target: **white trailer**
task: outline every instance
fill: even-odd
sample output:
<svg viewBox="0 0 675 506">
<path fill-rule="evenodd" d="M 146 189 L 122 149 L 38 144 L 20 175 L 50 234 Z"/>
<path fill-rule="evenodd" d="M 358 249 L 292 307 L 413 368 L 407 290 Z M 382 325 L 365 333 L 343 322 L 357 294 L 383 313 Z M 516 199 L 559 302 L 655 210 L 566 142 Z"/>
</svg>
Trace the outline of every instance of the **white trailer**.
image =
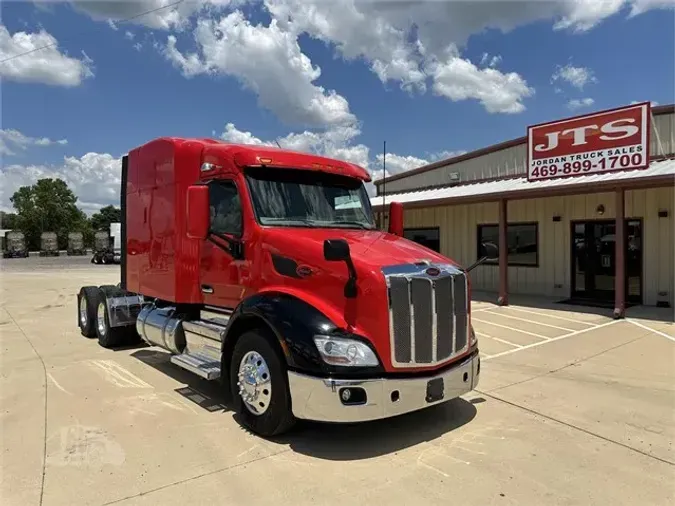
<svg viewBox="0 0 675 506">
<path fill-rule="evenodd" d="M 110 235 L 113 240 L 113 263 L 120 263 L 121 259 L 121 243 L 122 239 L 121 234 L 121 223 L 110 223 Z"/>
</svg>

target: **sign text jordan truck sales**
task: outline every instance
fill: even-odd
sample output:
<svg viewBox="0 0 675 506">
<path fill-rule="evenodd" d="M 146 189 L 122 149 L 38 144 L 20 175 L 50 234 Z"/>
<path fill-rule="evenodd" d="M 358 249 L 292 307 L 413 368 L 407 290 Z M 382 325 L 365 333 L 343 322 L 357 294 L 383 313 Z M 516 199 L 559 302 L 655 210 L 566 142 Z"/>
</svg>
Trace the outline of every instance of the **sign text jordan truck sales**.
<svg viewBox="0 0 675 506">
<path fill-rule="evenodd" d="M 528 181 L 624 170 L 645 169 L 649 163 L 650 102 L 528 127 Z"/>
</svg>

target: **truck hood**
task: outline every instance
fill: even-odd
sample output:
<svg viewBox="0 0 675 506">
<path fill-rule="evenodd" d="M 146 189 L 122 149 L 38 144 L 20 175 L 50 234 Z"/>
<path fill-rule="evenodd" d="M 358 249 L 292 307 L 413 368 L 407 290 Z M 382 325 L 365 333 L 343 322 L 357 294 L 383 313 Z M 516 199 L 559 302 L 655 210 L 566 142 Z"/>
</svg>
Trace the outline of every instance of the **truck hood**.
<svg viewBox="0 0 675 506">
<path fill-rule="evenodd" d="M 338 327 L 368 339 L 375 347 L 385 368 L 391 370 L 389 326 L 389 309 L 386 283 L 381 269 L 385 266 L 415 263 L 424 260 L 432 262 L 455 264 L 451 260 L 415 242 L 383 232 L 374 230 L 292 228 L 265 228 L 259 241 L 263 253 L 260 265 L 261 286 L 270 291 L 280 291 L 300 298 L 320 311 Z M 357 277 L 357 294 L 355 298 L 345 298 L 344 288 L 349 276 L 346 262 L 331 262 L 324 260 L 323 245 L 325 239 L 344 239 L 348 242 Z"/>
<path fill-rule="evenodd" d="M 281 252 L 294 252 L 292 256 L 297 256 L 297 260 L 302 260 L 306 263 L 318 266 L 327 264 L 323 256 L 323 244 L 326 239 L 345 239 L 349 244 L 352 258 L 355 264 L 361 268 L 378 269 L 382 266 L 417 262 L 421 260 L 428 260 L 432 262 L 449 263 L 449 259 L 419 244 L 401 237 L 377 230 L 331 229 L 319 229 L 275 228 L 266 230 L 264 242 L 273 249 L 284 255 L 289 254 Z"/>
</svg>

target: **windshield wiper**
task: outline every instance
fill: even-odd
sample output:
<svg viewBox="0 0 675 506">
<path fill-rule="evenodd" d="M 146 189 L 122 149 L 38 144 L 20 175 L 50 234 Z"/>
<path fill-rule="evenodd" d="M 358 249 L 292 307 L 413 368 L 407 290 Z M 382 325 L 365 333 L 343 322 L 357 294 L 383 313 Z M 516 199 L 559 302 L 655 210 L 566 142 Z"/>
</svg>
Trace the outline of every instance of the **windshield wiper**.
<svg viewBox="0 0 675 506">
<path fill-rule="evenodd" d="M 330 226 L 333 226 L 338 227 L 343 225 L 350 226 L 356 226 L 359 228 L 369 230 L 373 230 L 374 228 L 372 225 L 357 221 L 341 221 L 337 222 L 333 222 Z"/>
</svg>

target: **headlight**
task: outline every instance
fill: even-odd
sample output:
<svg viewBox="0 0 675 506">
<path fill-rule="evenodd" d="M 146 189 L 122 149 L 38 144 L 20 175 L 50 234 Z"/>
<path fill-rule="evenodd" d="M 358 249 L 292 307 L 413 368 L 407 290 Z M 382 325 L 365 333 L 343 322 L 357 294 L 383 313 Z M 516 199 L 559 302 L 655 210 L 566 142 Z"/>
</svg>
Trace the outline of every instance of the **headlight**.
<svg viewBox="0 0 675 506">
<path fill-rule="evenodd" d="M 325 363 L 338 366 L 378 366 L 379 362 L 375 354 L 368 345 L 357 340 L 339 337 L 333 337 L 318 335 L 314 337 L 314 341 L 321 356 Z"/>
<path fill-rule="evenodd" d="M 471 326 L 470 331 L 470 346 L 474 346 L 477 342 L 477 337 L 475 332 L 473 326 Z"/>
</svg>

